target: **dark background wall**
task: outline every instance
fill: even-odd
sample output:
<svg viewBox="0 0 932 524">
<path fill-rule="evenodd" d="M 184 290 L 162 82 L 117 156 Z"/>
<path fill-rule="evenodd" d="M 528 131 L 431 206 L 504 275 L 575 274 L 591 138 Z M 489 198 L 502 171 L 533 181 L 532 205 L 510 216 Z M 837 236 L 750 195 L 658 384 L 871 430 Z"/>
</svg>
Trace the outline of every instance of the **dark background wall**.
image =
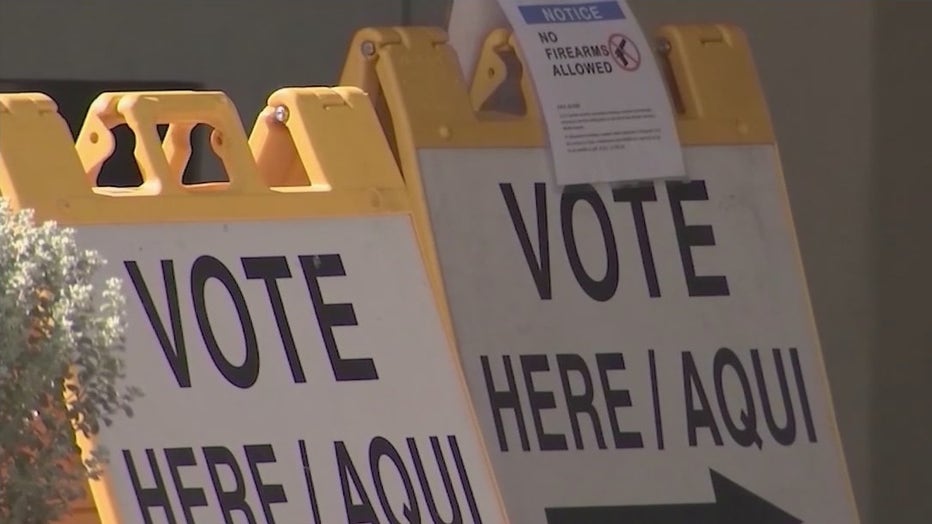
<svg viewBox="0 0 932 524">
<path fill-rule="evenodd" d="M 928 31 L 932 17 L 932 3 L 915 1 L 903 2 L 877 1 L 873 78 L 875 123 L 873 128 L 872 191 L 876 215 L 873 226 L 877 323 L 877 336 L 871 354 L 874 390 L 868 410 L 870 414 L 872 472 L 871 477 L 872 523 L 928 523 L 932 517 L 932 397 L 929 390 L 932 385 L 932 275 L 932 207 L 928 203 L 932 190 L 932 151 L 929 146 L 932 115 L 932 74 L 926 65 L 932 58 L 932 34 Z"/>
<path fill-rule="evenodd" d="M 932 76 L 923 65 L 932 55 L 932 4 L 916 1 L 808 0 L 629 0 L 648 31 L 664 22 L 735 22 L 747 30 L 774 119 L 846 453 L 858 503 L 866 524 L 926 523 L 932 513 L 932 450 L 932 397 L 921 386 L 932 381 L 932 329 L 925 298 L 930 295 L 932 280 L 923 273 L 932 263 L 929 235 L 932 207 L 925 204 L 932 164 L 927 127 L 932 120 Z M 409 23 L 445 26 L 450 0 L 340 0 L 335 2 L 175 0 L 147 3 L 112 0 L 0 0 L 0 82 L 5 78 L 170 81 L 194 82 L 227 92 L 238 105 L 247 133 L 270 91 L 287 85 L 329 85 L 337 79 L 351 35 L 357 27 Z"/>
</svg>

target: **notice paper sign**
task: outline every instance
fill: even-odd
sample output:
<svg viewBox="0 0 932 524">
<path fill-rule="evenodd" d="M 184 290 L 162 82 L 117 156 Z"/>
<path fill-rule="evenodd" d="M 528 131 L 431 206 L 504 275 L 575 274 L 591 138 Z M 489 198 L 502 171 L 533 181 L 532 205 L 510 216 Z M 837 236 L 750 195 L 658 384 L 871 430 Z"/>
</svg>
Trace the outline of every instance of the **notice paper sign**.
<svg viewBox="0 0 932 524">
<path fill-rule="evenodd" d="M 561 0 L 498 0 L 513 28 L 532 76 L 548 131 L 557 185 L 561 185 L 685 177 L 685 169 L 670 102 L 649 43 L 624 0 L 584 2 Z"/>
</svg>

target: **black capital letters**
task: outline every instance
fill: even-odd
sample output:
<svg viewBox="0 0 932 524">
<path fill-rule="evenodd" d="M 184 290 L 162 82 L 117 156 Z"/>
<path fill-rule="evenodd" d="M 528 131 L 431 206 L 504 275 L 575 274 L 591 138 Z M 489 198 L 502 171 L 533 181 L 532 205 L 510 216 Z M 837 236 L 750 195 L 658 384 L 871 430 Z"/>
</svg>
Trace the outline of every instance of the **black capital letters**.
<svg viewBox="0 0 932 524">
<path fill-rule="evenodd" d="M 725 425 L 735 442 L 744 447 L 755 445 L 761 448 L 762 440 L 757 431 L 757 422 L 756 409 L 748 376 L 740 360 L 735 352 L 728 348 L 722 347 L 716 353 L 713 364 L 715 385 L 717 398 Z M 733 370 L 740 383 L 744 399 L 744 404 L 739 414 L 740 426 L 736 424 L 729 407 L 724 385 L 724 373 L 729 367 Z"/>
<path fill-rule="evenodd" d="M 192 507 L 200 507 L 207 506 L 207 502 L 204 490 L 200 488 L 189 488 L 184 486 L 179 472 L 179 468 L 185 466 L 192 466 L 196 465 L 196 460 L 192 448 L 188 447 L 186 448 L 169 448 L 164 450 L 170 473 L 174 483 L 178 497 L 180 501 L 185 519 L 188 524 L 194 524 L 195 522 L 192 512 Z"/>
<path fill-rule="evenodd" d="M 155 488 L 142 488 L 138 473 L 129 450 L 124 449 L 122 453 L 138 503 L 145 524 L 152 524 L 151 508 L 158 507 L 163 509 L 169 524 L 177 524 L 168 496 L 165 484 L 160 471 L 153 448 L 145 450 L 148 462 L 154 478 Z"/>
<path fill-rule="evenodd" d="M 247 279 L 260 279 L 264 281 L 288 363 L 295 383 L 306 383 L 306 378 L 297 351 L 295 342 L 286 313 L 278 283 L 278 279 L 288 279 L 292 277 L 287 260 L 284 256 L 269 256 L 267 257 L 245 257 L 241 260 Z"/>
<path fill-rule="evenodd" d="M 403 504 L 401 512 L 409 524 L 422 521 L 413 484 L 399 453 L 387 439 L 379 436 L 372 439 L 369 449 L 370 468 L 378 497 L 390 524 L 404 524 L 395 513 L 388 498 L 382 479 L 380 463 L 383 457 L 388 458 L 394 468 L 398 472 L 404 487 L 408 503 Z"/>
<path fill-rule="evenodd" d="M 622 407 L 631 407 L 632 403 L 629 391 L 625 389 L 612 389 L 609 382 L 608 371 L 613 370 L 625 370 L 623 355 L 619 353 L 609 353 L 605 354 L 596 354 L 596 360 L 603 392 L 608 410 L 609 421 L 613 436 L 616 449 L 635 448 L 644 448 L 641 432 L 620 432 L 616 409 Z"/>
<path fill-rule="evenodd" d="M 552 300 L 552 285 L 550 267 L 549 234 L 549 225 L 547 211 L 547 204 L 546 185 L 542 183 L 534 183 L 535 194 L 539 256 L 535 255 L 528 230 L 517 202 L 512 184 L 502 183 L 500 189 L 504 199 L 514 228 L 539 295 L 542 300 Z"/>
<path fill-rule="evenodd" d="M 379 522 L 374 508 L 343 442 L 337 440 L 334 445 L 347 520 L 348 524 L 374 524 Z M 352 481 L 354 490 L 359 494 L 361 500 L 359 504 L 354 503 L 350 481 Z"/>
<path fill-rule="evenodd" d="M 246 489 L 243 475 L 234 456 L 228 448 L 220 446 L 210 446 L 201 448 L 211 480 L 224 520 L 225 524 L 234 524 L 232 513 L 237 510 L 242 513 L 249 524 L 256 524 L 255 515 L 246 500 Z M 235 484 L 233 489 L 229 491 L 223 490 L 218 469 L 221 464 L 225 466 L 233 473 Z"/>
<path fill-rule="evenodd" d="M 205 255 L 197 258 L 192 266 L 191 273 L 191 293 L 196 317 L 207 350 L 216 367 L 231 384 L 242 389 L 248 389 L 256 382 L 259 371 L 259 355 L 255 329 L 244 297 L 234 277 L 221 261 L 213 257 Z M 212 278 L 220 282 L 229 294 L 233 302 L 241 325 L 245 347 L 245 358 L 243 363 L 237 366 L 230 362 L 220 349 L 208 316 L 205 292 L 206 284 Z"/>
<path fill-rule="evenodd" d="M 617 247 L 613 229 L 605 206 L 595 189 L 591 185 L 585 184 L 579 187 L 564 191 L 561 200 L 561 222 L 565 248 L 572 271 L 582 289 L 593 299 L 600 302 L 607 301 L 613 297 L 619 284 L 619 264 Z M 602 279 L 596 280 L 590 276 L 581 261 L 575 237 L 574 218 L 574 211 L 576 204 L 581 201 L 585 201 L 594 211 L 598 220 L 604 243 L 606 260 L 606 272 Z"/>
<path fill-rule="evenodd" d="M 455 435 L 448 435 L 448 440 L 466 497 L 467 504 L 470 509 L 470 513 L 473 520 L 473 524 L 483 524 L 479 511 L 477 502 L 467 473 L 465 464 L 456 439 Z"/>
<path fill-rule="evenodd" d="M 567 441 L 563 434 L 548 433 L 544 431 L 541 411 L 556 408 L 554 394 L 548 391 L 538 391 L 534 386 L 532 374 L 536 372 L 550 371 L 550 366 L 546 355 L 522 355 L 520 358 L 523 375 L 531 409 L 531 413 L 539 443 L 540 449 L 544 451 L 559 450 L 568 450 Z"/>
<path fill-rule="evenodd" d="M 260 445 L 250 445 L 244 446 L 244 450 L 249 468 L 256 488 L 267 524 L 274 524 L 275 522 L 271 509 L 271 504 L 278 503 L 286 503 L 287 499 L 284 488 L 281 484 L 265 484 L 262 479 L 258 465 L 264 463 L 272 463 L 276 462 L 274 451 L 271 445 L 267 444 Z"/>
<path fill-rule="evenodd" d="M 718 446 L 723 446 L 723 441 L 719 430 L 709 401 L 691 353 L 683 351 L 682 356 L 686 414 L 687 418 L 689 446 L 696 446 L 698 440 L 697 436 L 698 428 L 707 427 L 711 433 L 714 443 Z M 696 409 L 694 401 L 694 390 L 701 405 Z"/>
<path fill-rule="evenodd" d="M 449 469 L 447 465 L 440 447 L 439 439 L 435 436 L 431 436 L 430 441 L 442 480 L 452 514 L 449 521 L 444 519 L 440 514 L 433 491 L 430 486 L 426 472 L 414 438 L 408 438 L 407 442 L 414 464 L 416 473 L 423 492 L 432 518 L 431 522 L 438 524 L 463 524 L 462 513 L 453 486 Z"/>
<path fill-rule="evenodd" d="M 794 376 L 796 380 L 801 403 L 801 406 L 809 440 L 813 443 L 817 442 L 816 432 L 808 397 L 797 348 L 791 347 L 789 349 Z"/>
<path fill-rule="evenodd" d="M 796 441 L 796 420 L 788 382 L 781 353 L 779 348 L 773 348 L 773 359 L 779 385 L 786 422 L 782 427 L 775 420 L 774 411 L 765 378 L 759 353 L 757 349 L 751 349 L 752 362 L 764 413 L 767 424 L 771 434 L 778 443 L 785 446 L 791 446 Z"/>
<path fill-rule="evenodd" d="M 341 357 L 335 339 L 332 328 L 336 326 L 354 326 L 358 325 L 354 309 L 351 303 L 324 303 L 318 280 L 322 277 L 347 276 L 339 253 L 299 257 L 312 303 L 314 307 L 324 344 L 328 354 L 335 380 L 340 381 L 377 380 L 378 374 L 372 358 L 345 359 Z"/>
<path fill-rule="evenodd" d="M 124 265 L 135 289 L 166 358 L 179 386 L 183 388 L 191 388 L 190 373 L 187 360 L 185 342 L 183 333 L 175 274 L 172 260 L 162 260 L 161 265 L 172 333 L 173 344 L 169 337 L 144 279 L 136 261 L 125 261 Z"/>
<path fill-rule="evenodd" d="M 593 406 L 594 392 L 593 381 L 585 361 L 581 356 L 574 354 L 560 354 L 556 357 L 565 399 L 570 419 L 575 442 L 577 450 L 584 450 L 584 446 L 579 419 L 581 414 L 587 414 L 592 422 L 594 434 L 600 449 L 607 449 L 598 412 Z M 578 394 L 573 394 L 569 375 L 573 370 L 583 378 L 583 391 Z"/>
<path fill-rule="evenodd" d="M 321 524 L 321 520 L 319 506 L 316 491 L 312 477 L 312 473 L 307 451 L 305 440 L 299 438 L 298 443 L 299 450 L 305 482 L 305 485 L 309 500 L 314 521 L 314 524 Z"/>
<path fill-rule="evenodd" d="M 688 289 L 690 296 L 726 296 L 730 294 L 726 276 L 697 276 L 692 255 L 691 248 L 699 246 L 715 246 L 714 234 L 711 225 L 686 225 L 682 205 L 682 201 L 708 201 L 708 195 L 705 182 L 700 180 L 696 180 L 688 182 L 667 182 L 667 189 L 683 267 Z"/>
<path fill-rule="evenodd" d="M 613 189 L 613 197 L 616 202 L 629 202 L 631 207 L 632 215 L 638 240 L 648 290 L 651 297 L 660 297 L 661 294 L 649 236 L 643 205 L 647 201 L 654 202 L 658 199 L 653 184 L 617 188 Z"/>
<path fill-rule="evenodd" d="M 523 451 L 530 451 L 529 440 L 515 378 L 510 356 L 504 355 L 503 361 L 508 387 L 502 391 L 496 390 L 492 376 L 488 356 L 481 356 L 480 358 L 491 409 L 496 427 L 497 434 L 501 450 L 506 452 L 509 450 L 501 413 L 504 409 L 511 409 L 515 412 L 515 416 Z"/>
</svg>

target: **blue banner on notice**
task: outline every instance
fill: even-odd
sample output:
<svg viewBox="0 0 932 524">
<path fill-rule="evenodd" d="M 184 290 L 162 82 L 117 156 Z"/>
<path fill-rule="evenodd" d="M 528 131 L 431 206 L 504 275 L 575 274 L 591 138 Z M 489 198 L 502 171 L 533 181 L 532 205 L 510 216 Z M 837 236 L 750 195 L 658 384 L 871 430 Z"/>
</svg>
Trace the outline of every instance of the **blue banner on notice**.
<svg viewBox="0 0 932 524">
<path fill-rule="evenodd" d="M 573 4 L 525 5 L 518 6 L 521 14 L 527 24 L 583 23 L 588 22 L 596 22 L 606 20 L 626 19 L 619 4 L 613 1 L 600 1 Z"/>
</svg>

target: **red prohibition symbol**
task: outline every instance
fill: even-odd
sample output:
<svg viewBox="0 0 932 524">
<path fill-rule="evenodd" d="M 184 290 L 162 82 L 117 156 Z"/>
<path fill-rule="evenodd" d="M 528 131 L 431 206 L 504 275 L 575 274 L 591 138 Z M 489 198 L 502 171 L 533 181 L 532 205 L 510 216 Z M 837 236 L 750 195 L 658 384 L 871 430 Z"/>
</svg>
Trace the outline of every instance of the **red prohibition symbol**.
<svg viewBox="0 0 932 524">
<path fill-rule="evenodd" d="M 608 46 L 613 59 L 624 71 L 635 71 L 639 68 L 642 58 L 639 50 L 634 41 L 623 34 L 617 33 L 609 36 Z"/>
</svg>

